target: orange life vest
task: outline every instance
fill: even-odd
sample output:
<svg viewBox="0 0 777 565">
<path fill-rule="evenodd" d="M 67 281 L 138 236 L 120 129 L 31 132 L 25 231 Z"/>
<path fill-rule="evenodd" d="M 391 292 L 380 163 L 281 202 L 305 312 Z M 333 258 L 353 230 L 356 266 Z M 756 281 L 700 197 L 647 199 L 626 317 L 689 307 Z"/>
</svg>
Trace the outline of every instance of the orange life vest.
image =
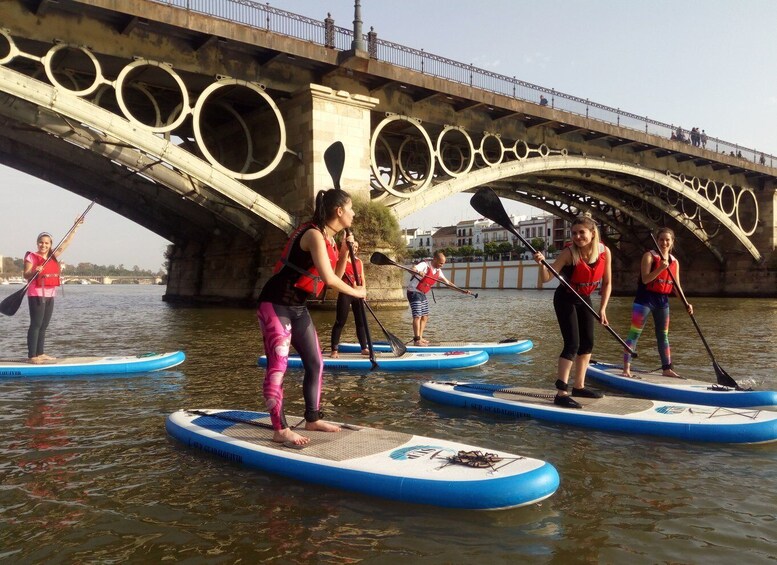
<svg viewBox="0 0 777 565">
<path fill-rule="evenodd" d="M 677 269 L 678 263 L 675 257 L 669 254 L 670 263 L 668 268 L 664 270 L 652 281 L 645 285 L 646 289 L 652 292 L 669 295 L 673 293 L 675 288 L 672 276 L 677 278 Z M 661 255 L 654 251 L 650 251 L 653 261 L 653 265 L 652 270 L 655 270 L 659 265 L 661 261 Z"/>
<path fill-rule="evenodd" d="M 37 276 L 33 283 L 40 287 L 57 287 L 61 285 L 60 276 L 60 266 L 56 258 L 51 258 L 48 262 L 36 252 L 28 252 L 25 257 L 25 261 L 31 262 L 34 270 L 39 266 L 44 264 L 43 269 Z"/>
<path fill-rule="evenodd" d="M 430 265 L 432 264 L 427 264 L 427 269 L 422 279 L 421 278 L 416 286 L 417 290 L 425 294 L 427 294 L 431 289 L 437 282 L 439 280 L 439 276 L 432 271 L 436 270 Z M 442 270 L 438 270 L 438 272 Z"/>
<path fill-rule="evenodd" d="M 323 292 L 326 286 L 318 271 L 313 264 L 307 270 L 287 260 L 295 242 L 298 242 L 304 233 L 310 229 L 316 229 L 320 231 L 320 228 L 311 222 L 308 222 L 301 225 L 292 233 L 283 250 L 280 258 L 276 263 L 274 267 L 273 273 L 277 275 L 285 266 L 300 274 L 300 276 L 295 283 L 294 287 L 304 291 L 316 297 L 320 296 Z M 339 254 L 326 235 L 322 230 L 326 244 L 327 254 L 333 269 L 337 266 Z"/>
<path fill-rule="evenodd" d="M 596 289 L 603 278 L 605 272 L 606 262 L 606 247 L 600 243 L 599 245 L 600 253 L 593 265 L 581 260 L 577 262 L 574 266 L 571 278 L 569 282 L 572 287 L 582 296 L 590 296 Z"/>
</svg>

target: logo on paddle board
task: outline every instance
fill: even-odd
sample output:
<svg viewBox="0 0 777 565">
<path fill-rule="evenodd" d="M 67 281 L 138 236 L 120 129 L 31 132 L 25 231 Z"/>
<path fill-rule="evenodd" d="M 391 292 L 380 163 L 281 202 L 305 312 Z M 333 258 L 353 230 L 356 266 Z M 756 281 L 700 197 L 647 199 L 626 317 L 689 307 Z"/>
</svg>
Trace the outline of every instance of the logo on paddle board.
<svg viewBox="0 0 777 565">
<path fill-rule="evenodd" d="M 675 405 L 666 405 L 662 406 L 655 407 L 655 411 L 662 414 L 673 415 L 677 414 L 681 414 L 686 411 L 687 407 L 683 406 Z"/>
<path fill-rule="evenodd" d="M 390 454 L 390 457 L 395 460 L 413 460 L 421 458 L 427 458 L 432 459 L 440 456 L 447 457 L 458 453 L 454 450 L 437 446 L 425 445 L 420 445 L 401 448 L 394 451 Z"/>
</svg>

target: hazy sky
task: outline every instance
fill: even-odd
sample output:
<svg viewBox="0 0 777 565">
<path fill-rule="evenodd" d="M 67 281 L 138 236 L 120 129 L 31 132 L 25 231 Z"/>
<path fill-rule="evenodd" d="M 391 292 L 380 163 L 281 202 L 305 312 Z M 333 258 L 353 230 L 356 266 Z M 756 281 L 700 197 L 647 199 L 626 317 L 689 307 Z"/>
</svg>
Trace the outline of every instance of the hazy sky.
<svg viewBox="0 0 777 565">
<path fill-rule="evenodd" d="M 482 0 L 475 2 L 459 0 L 361 0 L 365 33 L 372 25 L 380 38 L 456 60 L 668 123 L 702 127 L 711 136 L 777 154 L 775 131 L 777 124 L 777 41 L 773 29 L 777 18 L 777 1 L 669 0 L 596 0 L 562 1 Z M 32 247 L 38 231 L 51 231 L 57 241 L 88 204 L 87 200 L 33 178 L 0 166 L 0 255 L 19 256 Z M 167 241 L 103 208 L 94 207 L 67 254 L 66 261 L 160 268 Z M 330 11 L 338 26 L 352 28 L 353 0 L 275 0 L 270 5 L 320 20 Z M 469 208 L 467 195 L 458 195 L 405 219 L 401 226 L 428 228 L 474 217 Z M 510 211 L 528 210 L 516 205 Z"/>
</svg>

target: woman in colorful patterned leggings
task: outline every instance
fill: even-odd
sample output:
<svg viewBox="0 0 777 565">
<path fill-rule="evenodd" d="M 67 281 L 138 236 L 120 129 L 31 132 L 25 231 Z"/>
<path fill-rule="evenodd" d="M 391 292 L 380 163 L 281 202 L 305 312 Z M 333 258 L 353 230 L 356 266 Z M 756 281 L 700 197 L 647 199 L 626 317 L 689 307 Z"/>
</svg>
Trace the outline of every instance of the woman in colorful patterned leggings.
<svg viewBox="0 0 777 565">
<path fill-rule="evenodd" d="M 668 333 L 670 319 L 669 296 L 678 293 L 680 282 L 680 273 L 679 262 L 671 253 L 674 243 L 674 232 L 668 228 L 660 228 L 656 238 L 660 252 L 648 251 L 642 255 L 637 293 L 633 305 L 630 331 L 625 343 L 634 351 L 650 313 L 653 317 L 659 354 L 661 359 L 663 375 L 670 377 L 680 377 L 673 369 Z M 625 351 L 624 358 L 623 375 L 631 377 L 631 355 Z M 688 313 L 693 313 L 692 305 L 688 304 Z"/>
</svg>

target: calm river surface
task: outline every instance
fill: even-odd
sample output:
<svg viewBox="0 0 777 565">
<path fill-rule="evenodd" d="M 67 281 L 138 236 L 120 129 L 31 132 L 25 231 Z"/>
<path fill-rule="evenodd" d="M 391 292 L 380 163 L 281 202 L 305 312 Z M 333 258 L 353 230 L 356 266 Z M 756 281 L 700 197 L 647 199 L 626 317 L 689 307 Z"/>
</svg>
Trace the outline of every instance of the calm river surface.
<svg viewBox="0 0 777 565">
<path fill-rule="evenodd" d="M 162 302 L 163 286 L 68 286 L 57 302 L 46 350 L 51 355 L 105 355 L 184 350 L 188 360 L 174 370 L 122 378 L 79 378 L 0 382 L 0 563 L 147 563 L 164 561 L 187 563 L 621 563 L 764 563 L 777 561 L 777 444 L 736 447 L 627 436 L 489 416 L 420 401 L 418 385 L 447 373 L 403 374 L 326 374 L 324 408 L 331 419 L 457 440 L 547 460 L 559 470 L 562 484 L 556 494 L 539 505 L 498 512 L 458 511 L 393 502 L 270 476 L 181 446 L 164 433 L 164 416 L 180 407 L 261 409 L 261 371 L 255 364 L 262 345 L 253 310 L 175 308 Z M 552 388 L 560 343 L 549 291 L 481 291 L 478 299 L 439 290 L 426 335 L 429 339 L 493 341 L 507 337 L 530 338 L 536 346 L 529 352 L 506 360 L 496 356 L 482 368 L 454 372 L 453 377 Z M 739 382 L 752 379 L 759 388 L 777 389 L 777 300 L 694 299 L 697 319 L 720 365 Z M 678 373 L 698 366 L 714 382 L 712 365 L 680 303 L 673 302 L 672 347 Z M 28 316 L 26 302 L 14 318 L 0 317 L 0 357 L 23 356 Z M 383 324 L 399 337 L 411 338 L 409 310 L 378 312 Z M 614 298 L 608 315 L 614 329 L 626 337 L 631 298 Z M 290 370 L 286 383 L 289 415 L 302 413 L 300 373 Z M 658 367 L 651 320 L 640 343 L 642 368 Z M 601 330 L 593 358 L 614 361 L 619 357 L 618 343 Z M 323 343 L 328 341 L 333 313 L 314 313 Z M 20 287 L 2 286 L 0 300 Z M 344 338 L 354 339 L 350 322 Z"/>
</svg>

